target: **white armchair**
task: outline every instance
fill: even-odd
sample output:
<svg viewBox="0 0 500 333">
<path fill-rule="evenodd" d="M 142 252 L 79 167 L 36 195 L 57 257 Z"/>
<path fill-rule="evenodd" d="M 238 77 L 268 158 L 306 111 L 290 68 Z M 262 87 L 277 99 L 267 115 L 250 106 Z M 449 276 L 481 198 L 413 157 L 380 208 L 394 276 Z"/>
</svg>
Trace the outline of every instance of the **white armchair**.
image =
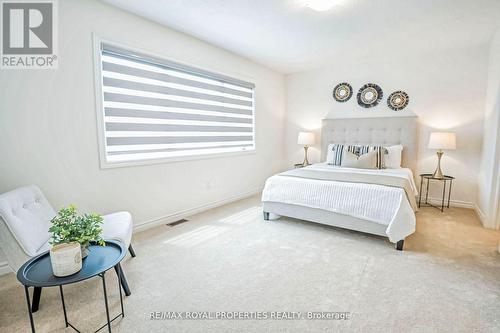
<svg viewBox="0 0 500 333">
<path fill-rule="evenodd" d="M 10 267 L 15 272 L 30 258 L 50 249 L 49 241 L 50 237 L 49 229 L 51 220 L 56 213 L 39 188 L 35 185 L 31 185 L 0 194 L 0 246 L 7 258 Z M 103 238 L 119 240 L 127 247 L 132 257 L 136 257 L 131 244 L 132 229 L 133 225 L 131 214 L 124 211 L 103 216 Z M 35 289 L 33 304 L 33 311 L 37 310 L 41 289 Z M 123 274 L 123 278 L 121 282 L 126 294 L 130 296 L 130 290 Z"/>
</svg>

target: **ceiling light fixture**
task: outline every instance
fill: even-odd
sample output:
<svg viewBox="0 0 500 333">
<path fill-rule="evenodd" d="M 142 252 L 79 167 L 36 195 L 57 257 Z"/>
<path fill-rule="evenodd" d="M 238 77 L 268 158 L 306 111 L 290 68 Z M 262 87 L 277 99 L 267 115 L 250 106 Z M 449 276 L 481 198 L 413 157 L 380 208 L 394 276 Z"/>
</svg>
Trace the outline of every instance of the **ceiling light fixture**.
<svg viewBox="0 0 500 333">
<path fill-rule="evenodd" d="M 329 10 L 334 6 L 335 0 L 307 0 L 306 5 L 308 7 L 314 10 L 319 11 L 325 11 Z"/>
</svg>

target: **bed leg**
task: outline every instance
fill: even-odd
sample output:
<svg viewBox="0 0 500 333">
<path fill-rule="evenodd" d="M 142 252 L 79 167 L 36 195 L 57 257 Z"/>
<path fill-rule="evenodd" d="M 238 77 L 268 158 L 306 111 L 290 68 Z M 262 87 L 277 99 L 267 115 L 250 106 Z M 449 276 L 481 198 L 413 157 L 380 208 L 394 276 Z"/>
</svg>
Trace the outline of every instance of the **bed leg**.
<svg viewBox="0 0 500 333">
<path fill-rule="evenodd" d="M 399 251 L 403 251 L 404 241 L 405 240 L 401 240 L 397 242 L 396 245 L 396 249 Z"/>
<path fill-rule="evenodd" d="M 267 212 L 264 211 L 263 214 L 264 220 L 268 221 L 269 219 L 269 214 L 271 213 Z"/>
</svg>

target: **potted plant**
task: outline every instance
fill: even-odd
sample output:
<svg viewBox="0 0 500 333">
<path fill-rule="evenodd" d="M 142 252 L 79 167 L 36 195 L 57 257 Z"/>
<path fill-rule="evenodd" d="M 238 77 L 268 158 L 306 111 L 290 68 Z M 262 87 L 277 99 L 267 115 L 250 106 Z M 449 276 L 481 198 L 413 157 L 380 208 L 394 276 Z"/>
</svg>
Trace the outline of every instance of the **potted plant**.
<svg viewBox="0 0 500 333">
<path fill-rule="evenodd" d="M 81 270 L 82 266 L 82 256 L 81 247 L 79 243 L 75 242 L 69 243 L 63 243 L 55 245 L 50 249 L 50 258 L 53 274 L 58 277 L 62 277 L 66 276 L 71 275 Z"/>
<path fill-rule="evenodd" d="M 88 214 L 78 215 L 77 208 L 73 205 L 68 206 L 70 207 L 60 209 L 57 215 L 51 221 L 52 225 L 49 229 L 49 232 L 53 234 L 49 244 L 55 245 L 75 242 L 80 244 L 83 259 L 87 256 L 90 242 L 95 242 L 103 247 L 105 244 L 104 240 L 101 238 L 103 218 L 97 214 Z"/>
</svg>

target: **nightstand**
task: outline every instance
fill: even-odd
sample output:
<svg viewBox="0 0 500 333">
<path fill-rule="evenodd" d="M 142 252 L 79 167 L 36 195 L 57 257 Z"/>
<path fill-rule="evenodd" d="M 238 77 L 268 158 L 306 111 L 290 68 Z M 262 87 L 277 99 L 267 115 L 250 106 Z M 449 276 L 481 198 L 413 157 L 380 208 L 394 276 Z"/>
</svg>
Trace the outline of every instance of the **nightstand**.
<svg viewBox="0 0 500 333">
<path fill-rule="evenodd" d="M 448 186 L 448 195 L 446 206 L 448 208 L 450 207 L 450 203 L 451 191 L 454 177 L 445 175 L 444 178 L 436 178 L 431 174 L 420 174 L 421 181 L 420 184 L 420 191 L 419 196 L 418 207 L 422 207 L 422 195 L 423 191 L 424 179 L 427 183 L 426 185 L 425 196 L 425 200 L 424 205 L 436 208 L 444 212 L 447 184 Z M 441 207 L 430 204 L 428 201 L 429 183 L 435 180 L 443 183 L 443 189 L 442 196 Z"/>
</svg>

